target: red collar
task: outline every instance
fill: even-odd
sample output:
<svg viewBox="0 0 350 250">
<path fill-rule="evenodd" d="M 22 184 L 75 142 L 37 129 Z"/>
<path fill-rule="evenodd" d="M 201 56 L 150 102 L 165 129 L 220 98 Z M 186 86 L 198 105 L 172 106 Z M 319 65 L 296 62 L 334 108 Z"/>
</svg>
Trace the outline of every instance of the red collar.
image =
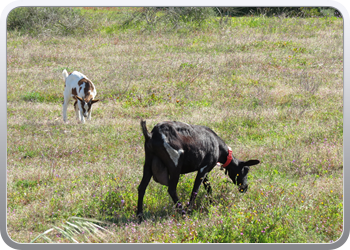
<svg viewBox="0 0 350 250">
<path fill-rule="evenodd" d="M 232 150 L 229 146 L 228 149 L 228 154 L 226 162 L 222 165 L 223 168 L 227 167 L 229 165 L 233 158 L 232 154 Z"/>
</svg>

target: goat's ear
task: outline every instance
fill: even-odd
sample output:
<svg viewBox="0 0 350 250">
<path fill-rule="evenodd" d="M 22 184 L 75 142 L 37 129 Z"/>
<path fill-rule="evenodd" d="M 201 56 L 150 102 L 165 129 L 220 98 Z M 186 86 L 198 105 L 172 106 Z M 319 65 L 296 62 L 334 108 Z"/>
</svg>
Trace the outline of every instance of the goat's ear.
<svg viewBox="0 0 350 250">
<path fill-rule="evenodd" d="M 76 95 L 75 96 L 76 98 L 81 101 L 84 102 L 84 100 L 80 97 Z"/>
<path fill-rule="evenodd" d="M 245 162 L 244 161 L 244 165 L 249 167 L 250 166 L 256 165 L 260 163 L 260 161 L 258 160 L 249 160 Z"/>
<path fill-rule="evenodd" d="M 100 100 L 98 99 L 94 100 L 91 100 L 91 102 L 92 104 L 98 102 Z"/>
</svg>

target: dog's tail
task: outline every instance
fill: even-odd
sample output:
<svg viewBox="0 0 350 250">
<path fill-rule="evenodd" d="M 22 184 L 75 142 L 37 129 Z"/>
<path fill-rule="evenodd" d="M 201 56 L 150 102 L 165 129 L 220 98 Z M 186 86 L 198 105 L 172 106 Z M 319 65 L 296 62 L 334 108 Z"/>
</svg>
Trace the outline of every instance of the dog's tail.
<svg viewBox="0 0 350 250">
<path fill-rule="evenodd" d="M 68 76 L 69 75 L 66 69 L 64 69 L 62 73 L 63 78 L 65 81 Z"/>
<path fill-rule="evenodd" d="M 145 122 L 142 118 L 140 123 L 142 130 L 142 131 L 145 138 L 146 142 L 151 139 L 151 135 L 148 131 L 146 125 L 146 120 Z"/>
</svg>

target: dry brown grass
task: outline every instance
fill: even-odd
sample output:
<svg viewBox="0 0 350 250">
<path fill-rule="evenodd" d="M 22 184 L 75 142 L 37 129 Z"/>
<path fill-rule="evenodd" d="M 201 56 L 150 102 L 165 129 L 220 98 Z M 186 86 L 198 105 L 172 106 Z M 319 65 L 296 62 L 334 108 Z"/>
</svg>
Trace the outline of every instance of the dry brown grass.
<svg viewBox="0 0 350 250">
<path fill-rule="evenodd" d="M 7 84 L 8 110 L 8 147 L 7 184 L 8 206 L 7 223 L 9 236 L 16 242 L 28 242 L 53 225 L 59 225 L 70 216 L 88 217 L 112 222 L 109 228 L 114 234 L 105 241 L 112 242 L 327 242 L 340 238 L 342 226 L 343 164 L 342 123 L 343 74 L 342 20 L 251 17 L 233 19 L 230 26 L 205 28 L 191 32 L 142 32 L 130 30 L 124 33 L 108 34 L 96 31 L 85 37 L 40 37 L 18 36 L 14 33 L 8 33 L 8 80 Z M 165 188 L 151 181 L 145 197 L 147 223 L 135 224 L 136 194 L 141 177 L 144 158 L 142 133 L 139 127 L 139 117 L 145 118 L 149 129 L 162 120 L 179 120 L 189 123 L 210 126 L 234 149 L 234 155 L 241 159 L 258 158 L 263 162 L 250 172 L 250 191 L 244 196 L 238 195 L 235 188 L 225 182 L 226 178 L 221 170 L 215 169 L 210 175 L 215 205 L 209 206 L 202 188 L 195 212 L 182 221 L 174 211 Z M 101 99 L 92 112 L 92 121 L 82 125 L 76 121 L 72 105 L 68 107 L 68 124 L 62 122 L 63 81 L 60 74 L 64 68 L 81 71 L 93 81 L 97 89 L 97 98 Z M 194 174 L 181 178 L 178 189 L 182 201 L 187 201 L 193 182 Z M 323 230 L 318 221 L 319 216 L 326 216 Z M 111 204 L 101 202 L 114 194 Z M 112 215 L 106 210 L 107 204 L 115 209 Z M 68 240 L 53 235 L 56 241 L 64 242 Z M 112 25 L 114 21 L 106 19 L 104 26 Z M 267 227 L 266 233 L 260 232 Z"/>
</svg>

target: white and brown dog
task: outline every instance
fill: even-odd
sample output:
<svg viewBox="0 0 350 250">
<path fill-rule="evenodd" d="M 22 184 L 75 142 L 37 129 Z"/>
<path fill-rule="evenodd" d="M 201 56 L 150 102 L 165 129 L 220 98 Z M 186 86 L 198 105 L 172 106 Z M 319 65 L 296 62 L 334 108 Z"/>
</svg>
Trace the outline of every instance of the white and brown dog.
<svg viewBox="0 0 350 250">
<path fill-rule="evenodd" d="M 95 87 L 91 80 L 90 80 L 83 74 L 79 72 L 75 71 L 69 74 L 64 68 L 62 75 L 65 81 L 64 99 L 63 108 L 63 121 L 66 122 L 67 120 L 67 110 L 68 104 L 71 98 L 75 99 L 74 107 L 78 121 L 81 120 L 82 124 L 85 122 L 84 117 L 85 117 L 89 120 L 91 120 L 92 105 L 100 100 L 94 100 L 97 92 Z"/>
</svg>

